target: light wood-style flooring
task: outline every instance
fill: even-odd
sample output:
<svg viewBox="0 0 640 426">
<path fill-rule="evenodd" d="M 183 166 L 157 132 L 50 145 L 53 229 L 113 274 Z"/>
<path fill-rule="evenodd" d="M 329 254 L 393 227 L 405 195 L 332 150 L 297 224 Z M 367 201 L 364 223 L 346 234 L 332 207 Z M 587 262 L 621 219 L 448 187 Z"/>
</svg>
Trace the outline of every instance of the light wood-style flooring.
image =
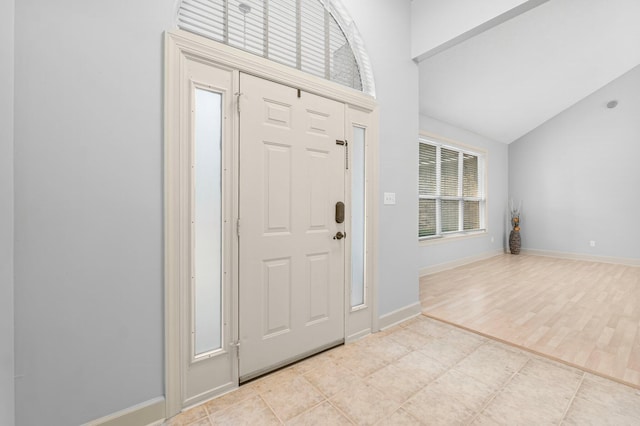
<svg viewBox="0 0 640 426">
<path fill-rule="evenodd" d="M 420 295 L 423 311 L 425 315 L 492 337 L 636 387 L 640 389 L 640 268 L 620 265 L 534 256 L 505 254 L 493 258 L 423 277 L 420 281 Z"/>
</svg>

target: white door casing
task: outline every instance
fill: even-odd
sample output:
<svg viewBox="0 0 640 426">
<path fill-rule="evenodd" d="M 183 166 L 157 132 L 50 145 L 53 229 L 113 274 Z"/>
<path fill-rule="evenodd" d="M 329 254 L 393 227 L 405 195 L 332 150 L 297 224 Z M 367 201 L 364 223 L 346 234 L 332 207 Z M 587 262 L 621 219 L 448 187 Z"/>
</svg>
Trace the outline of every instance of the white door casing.
<svg viewBox="0 0 640 426">
<path fill-rule="evenodd" d="M 337 202 L 344 202 L 345 147 L 335 141 L 344 139 L 344 104 L 249 75 L 241 74 L 240 81 L 240 254 L 239 298 L 240 304 L 240 381 L 245 380 L 321 349 L 341 343 L 344 339 L 344 278 L 345 240 L 334 238 L 337 232 L 344 232 L 346 223 L 336 224 L 335 207 Z"/>
<path fill-rule="evenodd" d="M 168 297 L 179 300 L 179 310 L 167 327 L 174 328 L 178 337 L 168 349 L 176 359 L 180 372 L 179 385 L 175 382 L 172 388 L 181 407 L 188 406 L 237 386 L 237 374 L 235 350 L 232 343 L 235 339 L 232 318 L 235 314 L 232 302 L 233 294 L 235 235 L 233 223 L 234 188 L 233 163 L 233 138 L 236 119 L 234 112 L 235 99 L 233 86 L 237 84 L 237 71 L 216 66 L 185 57 L 181 64 L 179 84 L 174 88 L 180 112 L 172 129 L 176 139 L 165 147 L 168 171 L 166 176 L 168 188 L 166 202 L 167 220 L 165 238 L 170 257 L 166 264 L 167 279 L 176 284 L 168 288 Z M 219 171 L 221 199 L 220 224 L 220 249 L 211 255 L 219 255 L 220 259 L 211 259 L 211 263 L 219 263 L 220 291 L 220 306 L 215 308 L 221 311 L 219 328 L 220 347 L 198 354 L 195 343 L 196 321 L 196 280 L 200 272 L 196 266 L 196 189 L 197 182 L 196 163 L 196 91 L 203 91 L 215 94 L 220 97 L 220 115 L 214 119 L 221 122 L 220 140 L 206 143 L 221 143 Z M 175 375 L 167 376 L 167 380 L 174 379 Z"/>
<path fill-rule="evenodd" d="M 353 340 L 377 329 L 376 291 L 377 283 L 376 257 L 378 188 L 377 179 L 377 111 L 375 100 L 369 96 L 313 76 L 181 30 L 166 32 L 165 43 L 165 306 L 165 337 L 166 371 L 165 378 L 166 416 L 171 417 L 184 408 L 237 387 L 239 382 L 239 365 L 235 343 L 239 340 L 239 275 L 243 274 L 239 258 L 239 240 L 235 227 L 239 217 L 240 171 L 239 153 L 240 139 L 239 113 L 235 94 L 239 92 L 240 71 L 249 74 L 302 90 L 302 98 L 311 99 L 311 94 L 320 94 L 343 105 L 344 137 L 352 138 L 353 126 L 366 127 L 366 270 L 366 305 L 353 310 L 349 304 L 349 271 L 345 269 L 342 308 L 343 327 L 339 339 Z M 224 96 L 223 175 L 223 268 L 225 272 L 223 286 L 223 348 L 212 360 L 225 360 L 206 373 L 202 360 L 192 363 L 192 270 L 194 251 L 191 233 L 193 206 L 190 202 L 192 166 L 190 157 L 192 100 L 194 87 L 213 88 Z M 343 265 L 350 267 L 348 237 L 334 246 L 343 251 Z M 349 232 L 349 201 L 343 198 L 347 207 L 346 222 L 342 228 L 335 228 Z M 311 258 L 318 266 L 323 257 Z M 249 349 L 241 344 L 242 355 Z M 333 211 L 335 200 L 327 206 Z M 348 180 L 342 188 L 350 188 Z M 242 222 L 239 231 L 244 232 Z"/>
</svg>

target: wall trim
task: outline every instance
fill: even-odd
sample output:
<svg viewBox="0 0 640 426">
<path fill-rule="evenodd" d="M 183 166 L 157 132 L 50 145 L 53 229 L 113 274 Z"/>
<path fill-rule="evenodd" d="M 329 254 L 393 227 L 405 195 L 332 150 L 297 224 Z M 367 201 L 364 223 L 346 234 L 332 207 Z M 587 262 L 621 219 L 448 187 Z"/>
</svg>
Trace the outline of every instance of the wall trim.
<svg viewBox="0 0 640 426">
<path fill-rule="evenodd" d="M 379 321 L 379 326 L 381 331 L 392 327 L 407 320 L 411 319 L 418 316 L 422 314 L 422 307 L 419 301 L 401 308 L 384 315 L 380 316 Z"/>
<path fill-rule="evenodd" d="M 376 99 L 370 95 L 330 81 L 244 51 L 180 29 L 166 32 L 165 44 L 171 43 L 178 52 L 195 57 L 204 58 L 209 62 L 213 62 L 228 68 L 236 69 L 246 73 L 296 88 L 370 111 L 376 110 L 377 106 Z"/>
<path fill-rule="evenodd" d="M 497 249 L 490 251 L 486 252 L 476 255 L 462 258 L 452 261 L 426 267 L 420 269 L 419 276 L 422 277 L 447 270 L 462 266 L 479 261 L 488 259 L 505 253 L 504 249 Z"/>
<path fill-rule="evenodd" d="M 521 254 L 529 255 L 549 257 L 596 262 L 605 263 L 618 264 L 622 265 L 640 267 L 640 259 L 615 257 L 591 255 L 576 253 L 561 252 L 555 251 L 532 249 L 522 249 Z"/>
<path fill-rule="evenodd" d="M 433 142 L 438 142 L 445 145 L 452 145 L 453 148 L 457 148 L 464 151 L 467 150 L 473 153 L 481 154 L 486 156 L 488 154 L 488 150 L 489 149 L 472 145 L 466 144 L 455 139 L 449 138 L 429 131 L 419 130 L 419 138 L 428 139 L 433 139 Z"/>
<path fill-rule="evenodd" d="M 368 328 L 352 334 L 345 337 L 345 343 L 350 343 L 361 339 L 371 334 L 371 330 L 372 329 Z"/>
<path fill-rule="evenodd" d="M 92 421 L 84 424 L 83 426 L 130 426 L 153 425 L 160 425 L 165 419 L 165 397 L 158 397 Z"/>
<path fill-rule="evenodd" d="M 460 233 L 440 236 L 438 237 L 423 237 L 418 240 L 418 245 L 421 247 L 427 247 L 439 244 L 444 244 L 476 238 L 485 237 L 490 236 L 488 231 L 485 227 L 485 229 L 479 231 L 475 231 L 467 233 Z"/>
</svg>

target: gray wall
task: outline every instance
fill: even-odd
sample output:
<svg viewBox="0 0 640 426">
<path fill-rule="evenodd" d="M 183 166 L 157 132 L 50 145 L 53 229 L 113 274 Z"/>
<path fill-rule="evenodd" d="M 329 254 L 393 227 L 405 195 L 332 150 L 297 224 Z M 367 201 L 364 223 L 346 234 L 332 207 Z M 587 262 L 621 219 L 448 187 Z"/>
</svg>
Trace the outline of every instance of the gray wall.
<svg viewBox="0 0 640 426">
<path fill-rule="evenodd" d="M 505 224 L 507 220 L 508 168 L 508 145 L 491 140 L 476 134 L 424 115 L 419 117 L 421 130 L 473 147 L 486 151 L 487 155 L 487 173 L 488 177 L 487 190 L 487 235 L 449 240 L 434 240 L 430 242 L 419 243 L 419 268 L 427 268 L 452 262 L 469 257 L 480 256 L 484 254 L 501 250 L 505 247 Z"/>
<path fill-rule="evenodd" d="M 128 2 L 22 0 L 16 7 L 15 193 L 16 355 L 16 409 L 18 425 L 69 425 L 85 422 L 163 395 L 163 375 L 162 116 L 162 32 L 172 27 L 175 0 Z M 381 191 L 397 192 L 398 205 L 382 207 L 380 254 L 380 315 L 418 301 L 415 240 L 417 209 L 417 68 L 410 58 L 410 2 L 350 0 L 345 2 L 362 32 L 372 58 L 380 103 Z"/>
<path fill-rule="evenodd" d="M 10 426 L 14 424 L 14 327 L 13 250 L 13 113 L 14 43 L 14 0 L 0 2 L 0 425 Z"/>
<path fill-rule="evenodd" d="M 103 1 L 89 0 L 22 0 L 16 3 L 15 144 L 15 262 L 16 416 L 18 425 L 70 425 L 82 423 L 164 394 L 162 197 L 163 31 L 170 27 L 175 0 Z"/>
<path fill-rule="evenodd" d="M 637 163 L 640 155 L 640 67 L 637 67 L 586 98 L 510 145 L 509 150 L 509 171 L 510 193 L 514 198 L 523 200 L 522 231 L 522 248 L 588 255 L 639 259 L 640 255 L 640 229 L 637 225 L 639 207 L 640 168 Z M 614 109 L 605 108 L 606 102 L 616 98 L 620 104 Z M 597 245 L 592 248 L 588 243 L 593 240 Z"/>
<path fill-rule="evenodd" d="M 418 281 L 416 265 L 417 199 L 418 148 L 416 141 L 418 130 L 418 83 L 417 66 L 410 58 L 410 0 L 382 0 L 374 2 L 365 0 L 342 0 L 359 29 L 372 62 L 380 114 L 379 130 L 380 142 L 380 175 L 379 273 L 379 314 L 383 315 L 418 302 Z M 382 192 L 396 192 L 396 205 L 382 205 Z"/>
</svg>

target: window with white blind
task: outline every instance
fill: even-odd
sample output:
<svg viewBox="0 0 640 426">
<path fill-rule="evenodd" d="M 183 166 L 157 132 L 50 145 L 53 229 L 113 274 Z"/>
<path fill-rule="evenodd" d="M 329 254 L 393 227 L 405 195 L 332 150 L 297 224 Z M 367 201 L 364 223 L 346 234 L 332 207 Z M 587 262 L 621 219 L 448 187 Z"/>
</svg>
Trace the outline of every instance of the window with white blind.
<svg viewBox="0 0 640 426">
<path fill-rule="evenodd" d="M 447 145 L 420 137 L 419 144 L 419 230 L 418 235 L 420 239 L 428 239 L 451 235 L 479 232 L 485 230 L 485 214 L 486 202 L 484 184 L 484 158 L 483 154 Z"/>
<path fill-rule="evenodd" d="M 182 0 L 178 12 L 178 26 L 183 29 L 303 71 L 372 95 L 374 91 L 371 68 L 360 38 L 354 26 L 347 17 L 339 1 L 319 0 Z"/>
</svg>

